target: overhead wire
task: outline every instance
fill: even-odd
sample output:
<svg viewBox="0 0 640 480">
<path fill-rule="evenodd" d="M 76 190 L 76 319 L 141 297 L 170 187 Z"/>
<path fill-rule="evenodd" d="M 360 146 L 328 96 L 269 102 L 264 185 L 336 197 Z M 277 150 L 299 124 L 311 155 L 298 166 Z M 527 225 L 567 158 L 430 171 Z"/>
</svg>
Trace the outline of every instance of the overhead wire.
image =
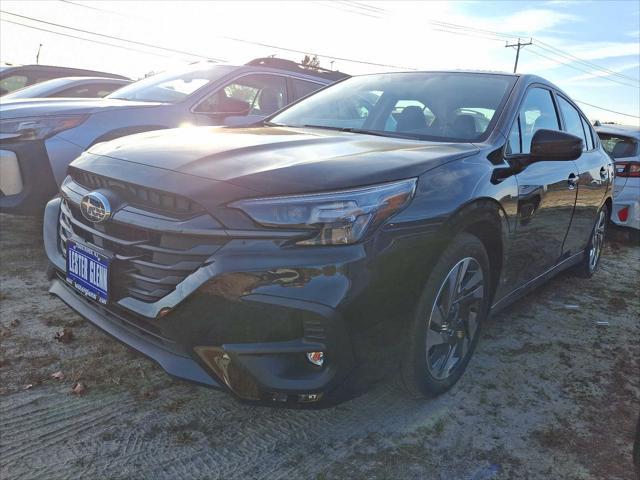
<svg viewBox="0 0 640 480">
<path fill-rule="evenodd" d="M 7 19 L 0 18 L 0 21 L 21 26 L 27 28 L 63 36 L 98 44 L 127 50 L 150 55 L 166 58 L 172 58 L 171 56 L 154 52 L 145 51 L 128 46 L 115 44 L 98 40 L 86 38 L 66 33 L 56 31 L 49 29 L 33 26 Z"/>
<path fill-rule="evenodd" d="M 225 62 L 226 60 L 216 58 L 192 52 L 160 46 L 116 36 L 86 30 L 36 18 L 7 11 L 0 9 L 0 13 L 6 14 L 23 19 L 44 24 L 77 32 L 133 44 L 146 47 L 194 57 L 201 58 L 215 62 Z"/>
<path fill-rule="evenodd" d="M 540 40 L 532 38 L 533 46 L 545 52 L 529 50 L 530 53 L 553 62 L 584 73 L 591 74 L 597 72 L 604 73 L 599 78 L 627 87 L 637 87 L 626 82 L 638 82 L 638 80 L 628 76 L 580 58 Z M 452 34 L 462 35 L 502 42 L 506 39 L 513 39 L 519 37 L 514 34 L 508 34 L 485 29 L 436 20 L 426 20 L 429 24 L 439 27 L 434 30 Z M 158 46 L 123 38 L 84 30 L 26 16 L 0 10 L 0 12 L 12 15 L 29 20 L 88 34 L 163 50 L 216 61 L 220 60 L 194 53 Z M 315 2 L 328 6 L 333 6 L 343 11 L 354 14 L 377 18 L 382 18 L 376 14 L 388 14 L 388 10 L 354 1 L 338 1 L 334 2 Z M 322 53 L 313 53 L 319 57 L 353 63 L 390 68 L 397 68 L 405 70 L 416 70 L 415 68 L 335 56 Z M 227 40 L 295 53 L 308 54 L 308 51 L 230 36 L 221 36 Z M 131 48 L 53 31 L 4 19 L 1 20 L 25 27 L 78 39 L 136 51 L 147 54 L 163 56 L 152 52 L 137 50 Z M 58 0 L 64 3 L 112 14 L 122 15 L 121 13 L 68 0 Z M 581 102 L 592 107 L 627 116 L 638 118 L 632 115 Z M 590 71 L 567 62 L 566 59 L 590 69 Z M 549 54 L 553 55 L 557 58 L 550 57 Z"/>
</svg>

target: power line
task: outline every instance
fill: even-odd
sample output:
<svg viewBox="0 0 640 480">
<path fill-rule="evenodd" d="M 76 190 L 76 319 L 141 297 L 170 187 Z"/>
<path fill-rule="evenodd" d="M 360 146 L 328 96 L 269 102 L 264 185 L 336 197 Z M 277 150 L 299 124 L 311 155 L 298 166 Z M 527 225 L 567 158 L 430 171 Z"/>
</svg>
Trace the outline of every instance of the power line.
<svg viewBox="0 0 640 480">
<path fill-rule="evenodd" d="M 76 2 L 69 0 L 58 0 L 61 2 L 76 6 L 101 12 L 109 13 L 117 15 L 124 17 L 127 17 L 127 15 L 122 13 L 102 8 L 91 5 L 88 5 Z"/>
<path fill-rule="evenodd" d="M 636 82 L 640 81 L 638 79 L 628 76 L 607 68 L 599 66 L 595 63 L 584 60 L 569 53 L 563 51 L 551 45 L 536 39 L 536 45 L 540 48 L 544 49 L 552 53 L 560 55 L 582 64 L 593 69 L 600 70 L 611 75 L 619 77 L 623 79 L 630 80 Z"/>
<path fill-rule="evenodd" d="M 313 52 L 310 52 L 319 57 L 327 58 L 354 63 L 391 68 L 407 70 L 418 70 L 410 67 L 389 64 L 385 64 L 347 58 Z M 227 39 L 233 41 L 249 44 L 285 51 L 304 54 L 310 54 L 309 50 L 306 51 L 284 47 L 266 43 L 242 39 L 234 37 L 222 36 L 221 38 Z"/>
<path fill-rule="evenodd" d="M 0 13 L 8 14 L 13 16 L 32 21 L 37 22 L 86 34 L 93 35 L 114 40 L 125 42 L 142 46 L 149 48 L 152 48 L 194 57 L 202 58 L 216 62 L 225 62 L 226 60 L 219 59 L 191 52 L 164 47 L 119 37 L 85 30 L 35 18 L 6 11 L 0 9 Z"/>
<path fill-rule="evenodd" d="M 54 26 L 80 32 L 104 37 L 164 50 L 217 61 L 224 62 L 225 60 L 216 59 L 189 52 L 162 47 L 104 34 L 95 33 L 80 29 L 17 14 L 0 10 L 3 13 Z M 329 58 L 342 61 L 381 67 L 409 70 L 417 70 L 413 68 L 395 65 L 365 61 L 312 52 L 319 57 Z M 309 54 L 309 50 L 302 50 L 283 47 L 275 45 L 227 36 L 220 36 L 218 37 L 233 41 L 286 51 L 303 54 Z M 81 5 L 70 2 L 73 5 Z"/>
<path fill-rule="evenodd" d="M 586 70 L 576 66 L 548 56 L 536 51 L 530 50 L 529 52 L 533 54 L 551 61 L 555 63 L 561 64 L 569 68 L 582 72 L 583 73 L 592 74 L 595 72 L 592 70 Z M 637 86 L 628 84 L 606 76 L 602 76 L 601 79 L 610 81 L 617 84 L 633 88 L 637 88 Z M 535 43 L 533 46 L 536 47 Z"/>
<path fill-rule="evenodd" d="M 501 41 L 505 38 L 514 39 L 514 35 L 445 22 L 432 20 L 426 22 L 443 28 L 435 29 L 447 33 L 456 34 Z M 634 81 L 636 80 L 575 56 L 544 42 L 536 40 L 533 46 L 546 50 L 554 55 L 564 56 L 591 68 L 606 73 Z M 82 30 L 0 10 L 0 12 L 59 27 L 81 32 L 145 46 L 203 58 L 210 58 L 201 55 L 152 45 L 117 37 Z M 159 54 L 85 38 L 32 26 L 5 19 L 0 19 L 6 22 L 38 30 L 96 43 L 158 56 L 167 57 Z M 232 37 L 220 37 L 233 41 L 286 51 L 305 54 L 310 52 L 265 43 Z M 392 68 L 415 70 L 414 68 L 378 63 L 322 54 L 315 54 L 321 57 L 355 63 Z M 584 73 L 593 74 L 593 71 L 588 71 L 562 61 L 534 51 L 529 51 L 533 54 Z M 65 3 L 76 6 L 118 15 L 127 16 L 120 13 L 74 2 L 69 0 L 59 0 Z M 376 7 L 364 8 L 365 6 L 356 2 L 339 2 L 358 8 L 371 11 L 371 13 L 386 13 L 389 11 Z M 580 101 L 585 104 L 605 111 L 635 118 L 640 118 L 632 115 L 608 109 Z M 635 86 L 620 82 L 608 77 L 602 78 L 624 86 L 635 87 Z M 364 14 L 351 10 L 345 10 L 338 8 L 349 13 Z"/>
<path fill-rule="evenodd" d="M 153 52 L 145 51 L 128 46 L 114 44 L 93 39 L 84 38 L 76 35 L 69 34 L 29 25 L 22 23 L 13 21 L 8 19 L 0 18 L 0 22 L 5 22 L 32 29 L 45 32 L 89 42 L 99 44 L 141 53 L 166 58 L 173 58 L 167 55 Z"/>
<path fill-rule="evenodd" d="M 640 116 L 633 115 L 626 113 L 616 111 L 605 108 L 586 102 L 579 100 L 573 99 L 575 102 L 593 107 L 594 108 L 613 113 L 629 117 L 640 119 Z"/>
</svg>

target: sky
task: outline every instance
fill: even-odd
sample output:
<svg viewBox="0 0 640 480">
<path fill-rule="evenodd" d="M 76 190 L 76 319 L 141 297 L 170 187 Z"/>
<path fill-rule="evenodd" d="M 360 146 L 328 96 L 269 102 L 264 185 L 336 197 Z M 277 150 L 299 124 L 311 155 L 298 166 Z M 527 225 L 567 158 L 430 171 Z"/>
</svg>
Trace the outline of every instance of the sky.
<svg viewBox="0 0 640 480">
<path fill-rule="evenodd" d="M 22 1 L 2 0 L 0 7 L 0 63 L 33 64 L 41 43 L 40 63 L 94 69 L 122 74 L 137 79 L 151 72 L 160 72 L 206 58 L 240 64 L 256 57 L 273 55 L 299 61 L 305 53 L 318 55 L 321 66 L 355 74 L 412 69 L 424 70 L 459 69 L 513 71 L 516 49 L 504 47 L 519 40 L 534 43 L 521 49 L 517 73 L 533 73 L 551 80 L 577 101 L 590 119 L 640 125 L 640 2 L 636 0 L 618 1 L 553 0 L 549 1 L 373 1 L 180 1 L 97 1 L 75 0 Z M 586 103 L 629 115 L 623 115 L 592 107 Z M 81 38 L 73 38 L 42 30 L 54 31 Z"/>
</svg>

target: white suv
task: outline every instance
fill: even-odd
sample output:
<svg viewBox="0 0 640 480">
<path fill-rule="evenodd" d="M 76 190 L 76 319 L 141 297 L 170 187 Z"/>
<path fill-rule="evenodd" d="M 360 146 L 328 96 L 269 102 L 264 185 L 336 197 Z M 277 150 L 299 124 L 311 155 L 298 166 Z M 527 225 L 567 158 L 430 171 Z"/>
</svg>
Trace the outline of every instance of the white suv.
<svg viewBox="0 0 640 480">
<path fill-rule="evenodd" d="M 615 175 L 613 197 L 613 209 L 610 220 L 619 225 L 640 229 L 640 127 L 616 125 L 603 125 L 595 127 L 605 149 L 615 161 Z"/>
</svg>

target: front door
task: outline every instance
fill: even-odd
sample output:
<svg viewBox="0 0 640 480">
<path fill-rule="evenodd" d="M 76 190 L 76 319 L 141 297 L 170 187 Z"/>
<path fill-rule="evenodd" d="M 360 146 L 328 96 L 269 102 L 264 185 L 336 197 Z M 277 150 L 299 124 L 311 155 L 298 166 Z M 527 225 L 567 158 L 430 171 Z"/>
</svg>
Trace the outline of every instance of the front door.
<svg viewBox="0 0 640 480">
<path fill-rule="evenodd" d="M 513 271 L 510 276 L 514 281 L 514 289 L 526 283 L 551 268 L 561 260 L 564 241 L 571 223 L 576 199 L 579 172 L 575 161 L 540 161 L 527 166 L 516 175 L 518 187 L 518 212 L 516 229 L 511 254 Z M 515 157 L 529 154 L 533 135 L 539 129 L 560 130 L 559 118 L 551 92 L 545 88 L 534 87 L 527 92 L 516 121 L 509 136 L 508 154 Z"/>
</svg>

